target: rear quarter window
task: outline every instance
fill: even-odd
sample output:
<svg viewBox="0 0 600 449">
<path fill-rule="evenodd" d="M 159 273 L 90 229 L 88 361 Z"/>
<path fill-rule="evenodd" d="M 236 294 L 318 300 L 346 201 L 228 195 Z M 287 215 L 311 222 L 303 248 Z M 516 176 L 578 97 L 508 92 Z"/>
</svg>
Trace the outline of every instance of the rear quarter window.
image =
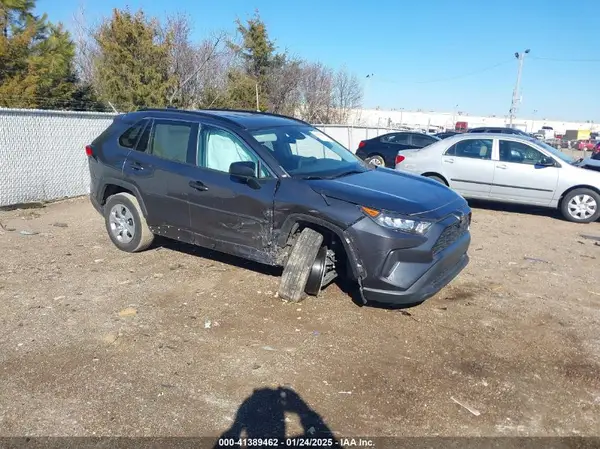
<svg viewBox="0 0 600 449">
<path fill-rule="evenodd" d="M 119 145 L 125 148 L 129 148 L 133 149 L 142 133 L 147 123 L 147 119 L 145 119 L 138 122 L 131 126 L 122 134 L 120 136 L 118 140 L 119 141 Z"/>
</svg>

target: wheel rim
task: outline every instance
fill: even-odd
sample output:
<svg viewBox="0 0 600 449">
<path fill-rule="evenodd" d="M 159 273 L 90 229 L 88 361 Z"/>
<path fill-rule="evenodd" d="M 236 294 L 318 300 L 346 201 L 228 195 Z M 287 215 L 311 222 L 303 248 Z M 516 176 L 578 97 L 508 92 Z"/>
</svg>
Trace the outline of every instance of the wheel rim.
<svg viewBox="0 0 600 449">
<path fill-rule="evenodd" d="M 135 222 L 132 214 L 128 207 L 122 204 L 117 204 L 110 209 L 109 219 L 110 231 L 113 237 L 118 241 L 122 243 L 128 243 L 132 241 L 135 235 Z"/>
<path fill-rule="evenodd" d="M 570 215 L 574 218 L 581 220 L 582 219 L 588 219 L 593 216 L 596 212 L 598 206 L 596 200 L 592 196 L 585 194 L 575 195 L 569 202 L 568 205 L 568 211 Z"/>
<path fill-rule="evenodd" d="M 370 159 L 370 163 L 376 166 L 380 166 L 384 164 L 383 163 L 381 159 L 377 157 L 374 157 Z"/>
<path fill-rule="evenodd" d="M 325 274 L 327 254 L 327 246 L 322 246 L 319 251 L 311 268 L 308 280 L 305 288 L 305 292 L 310 295 L 314 296 L 318 294 L 321 288 L 323 280 Z"/>
</svg>

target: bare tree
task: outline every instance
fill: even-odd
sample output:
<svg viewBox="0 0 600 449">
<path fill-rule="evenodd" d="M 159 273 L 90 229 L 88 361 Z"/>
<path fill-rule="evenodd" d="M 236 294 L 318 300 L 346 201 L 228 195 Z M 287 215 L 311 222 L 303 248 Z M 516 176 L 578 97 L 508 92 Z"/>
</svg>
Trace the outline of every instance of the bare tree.
<svg viewBox="0 0 600 449">
<path fill-rule="evenodd" d="M 300 59 L 289 59 L 285 56 L 279 56 L 267 73 L 267 85 L 269 109 L 271 112 L 288 115 L 295 115 L 300 99 L 300 85 L 303 73 Z"/>
<path fill-rule="evenodd" d="M 344 66 L 335 75 L 333 82 L 332 100 L 335 111 L 333 119 L 338 123 L 342 124 L 346 124 L 350 118 L 351 111 L 360 107 L 362 102 L 363 90 L 358 78 L 355 74 L 350 74 Z"/>
<path fill-rule="evenodd" d="M 300 104 L 298 109 L 298 113 L 302 119 L 314 123 L 318 122 L 323 123 L 330 123 L 332 119 L 332 101 L 333 73 L 331 69 L 319 62 L 317 63 L 307 63 L 303 66 L 302 73 L 302 79 L 299 86 L 300 92 Z"/>
<path fill-rule="evenodd" d="M 184 108 L 198 108 L 205 103 L 204 97 L 207 89 L 224 89 L 223 83 L 214 83 L 215 75 L 219 75 L 222 80 L 230 63 L 230 52 L 226 45 L 226 35 L 223 31 L 215 33 L 197 44 L 192 43 L 191 36 L 193 26 L 190 16 L 183 14 L 168 17 L 164 33 L 169 33 L 173 43 L 171 58 L 172 70 L 178 80 L 178 84 L 170 95 L 169 104 L 175 101 Z"/>
<path fill-rule="evenodd" d="M 95 85 L 94 72 L 94 61 L 98 54 L 97 46 L 93 36 L 93 31 L 96 27 L 87 24 L 85 8 L 83 4 L 80 4 L 77 10 L 73 15 L 73 36 L 76 47 L 76 51 L 74 61 L 77 74 L 81 82 L 88 85 Z"/>
</svg>

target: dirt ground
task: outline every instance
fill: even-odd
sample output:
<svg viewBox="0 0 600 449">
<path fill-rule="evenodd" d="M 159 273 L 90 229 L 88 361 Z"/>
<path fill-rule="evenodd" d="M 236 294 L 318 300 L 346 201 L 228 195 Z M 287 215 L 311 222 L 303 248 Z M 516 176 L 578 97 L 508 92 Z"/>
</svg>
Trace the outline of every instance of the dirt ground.
<svg viewBox="0 0 600 449">
<path fill-rule="evenodd" d="M 84 197 L 38 208 L 0 211 L 0 436 L 187 436 L 237 434 L 242 426 L 254 436 L 277 428 L 293 435 L 315 425 L 339 436 L 504 435 L 533 436 L 600 435 L 600 243 L 581 234 L 600 237 L 600 224 L 579 225 L 566 222 L 550 211 L 475 204 L 470 266 L 448 287 L 422 305 L 404 311 L 358 306 L 336 284 L 326 288 L 321 297 L 287 305 L 276 298 L 278 272 L 194 247 L 166 242 L 146 252 L 131 255 L 115 249 L 106 234 L 102 219 Z"/>
</svg>

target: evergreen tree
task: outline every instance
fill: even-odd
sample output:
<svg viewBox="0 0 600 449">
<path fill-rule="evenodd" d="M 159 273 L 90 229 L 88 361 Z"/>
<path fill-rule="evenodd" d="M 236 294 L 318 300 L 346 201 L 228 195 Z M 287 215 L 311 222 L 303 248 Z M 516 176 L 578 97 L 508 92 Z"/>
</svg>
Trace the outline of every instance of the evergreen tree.
<svg viewBox="0 0 600 449">
<path fill-rule="evenodd" d="M 113 104 L 119 109 L 125 111 L 135 110 L 141 107 L 166 107 L 169 93 L 173 91 L 177 80 L 170 70 L 170 57 L 172 42 L 170 34 L 163 33 L 158 22 L 154 20 L 149 20 L 141 10 L 133 14 L 129 11 L 115 9 L 111 18 L 101 25 L 95 36 L 99 51 L 95 64 L 98 91 L 102 99 Z"/>
<path fill-rule="evenodd" d="M 10 107 L 51 109 L 70 109 L 73 97 L 79 89 L 73 63 L 75 48 L 70 36 L 60 25 L 53 25 L 47 21 L 46 15 L 39 17 L 33 15 L 35 0 L 0 0 L 0 106 Z"/>
<path fill-rule="evenodd" d="M 261 19 L 257 10 L 254 17 L 248 20 L 245 25 L 238 19 L 236 23 L 238 31 L 243 39 L 240 45 L 230 41 L 230 47 L 241 57 L 243 68 L 243 73 L 236 72 L 229 76 L 227 90 L 231 94 L 230 99 L 231 107 L 247 108 L 249 103 L 248 98 L 253 99 L 250 103 L 252 109 L 256 109 L 256 88 L 259 92 L 259 109 L 266 110 L 268 106 L 269 87 L 268 78 L 271 69 L 280 57 L 275 54 L 275 44 L 269 38 L 265 23 Z"/>
</svg>

